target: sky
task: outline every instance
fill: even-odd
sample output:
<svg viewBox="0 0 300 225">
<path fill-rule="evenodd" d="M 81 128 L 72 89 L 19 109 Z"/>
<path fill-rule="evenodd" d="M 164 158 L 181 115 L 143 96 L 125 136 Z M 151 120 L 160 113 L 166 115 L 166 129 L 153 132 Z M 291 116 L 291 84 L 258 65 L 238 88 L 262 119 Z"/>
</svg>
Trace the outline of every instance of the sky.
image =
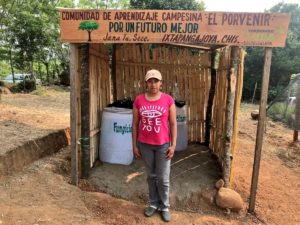
<svg viewBox="0 0 300 225">
<path fill-rule="evenodd" d="M 280 2 L 283 0 L 204 0 L 206 7 L 206 11 L 220 11 L 241 12 L 264 12 L 265 9 L 268 9 Z M 300 6 L 300 0 L 285 0 L 282 2 L 288 3 L 296 3 Z"/>
</svg>

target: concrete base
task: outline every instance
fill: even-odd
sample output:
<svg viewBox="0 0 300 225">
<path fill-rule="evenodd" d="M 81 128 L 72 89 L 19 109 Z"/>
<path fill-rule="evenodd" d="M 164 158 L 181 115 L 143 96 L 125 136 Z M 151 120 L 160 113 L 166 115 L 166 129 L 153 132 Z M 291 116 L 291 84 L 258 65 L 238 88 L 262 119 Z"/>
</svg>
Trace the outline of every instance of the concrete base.
<svg viewBox="0 0 300 225">
<path fill-rule="evenodd" d="M 222 173 L 215 160 L 207 147 L 201 145 L 193 144 L 188 146 L 187 150 L 177 152 L 172 160 L 171 173 L 171 191 L 170 196 L 171 208 L 179 210 L 183 210 L 202 211 L 214 204 L 214 199 L 213 198 L 216 192 L 214 185 L 217 180 L 221 178 Z M 147 204 L 148 192 L 145 173 L 143 164 L 141 160 L 136 160 L 129 166 L 104 163 L 100 163 L 93 168 L 90 174 L 89 183 L 93 185 L 96 189 L 96 190 L 111 194 L 113 196 L 139 203 Z"/>
</svg>

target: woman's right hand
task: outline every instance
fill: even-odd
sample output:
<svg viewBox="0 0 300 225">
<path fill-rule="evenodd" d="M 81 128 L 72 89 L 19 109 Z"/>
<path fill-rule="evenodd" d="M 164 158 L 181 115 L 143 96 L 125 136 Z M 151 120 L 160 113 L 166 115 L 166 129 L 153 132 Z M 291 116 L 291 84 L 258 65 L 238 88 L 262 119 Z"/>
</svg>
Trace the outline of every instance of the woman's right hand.
<svg viewBox="0 0 300 225">
<path fill-rule="evenodd" d="M 141 158 L 141 153 L 138 147 L 136 146 L 134 146 L 133 149 L 133 153 L 135 158 L 137 159 Z"/>
</svg>

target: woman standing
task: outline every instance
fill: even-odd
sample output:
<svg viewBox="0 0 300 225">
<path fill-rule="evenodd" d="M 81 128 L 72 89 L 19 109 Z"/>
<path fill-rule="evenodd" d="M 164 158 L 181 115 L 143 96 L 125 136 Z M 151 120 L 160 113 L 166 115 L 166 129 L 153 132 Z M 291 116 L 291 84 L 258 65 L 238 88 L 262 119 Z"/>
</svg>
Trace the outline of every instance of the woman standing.
<svg viewBox="0 0 300 225">
<path fill-rule="evenodd" d="M 144 214 L 149 217 L 153 215 L 157 210 L 161 211 L 162 219 L 167 222 L 171 220 L 171 216 L 169 210 L 169 187 L 171 158 L 173 157 L 176 145 L 177 128 L 176 119 L 176 109 L 173 98 L 169 95 L 160 91 L 162 83 L 162 78 L 161 73 L 157 70 L 149 70 L 145 76 L 145 80 L 147 87 L 146 93 L 137 96 L 134 102 L 133 107 L 132 141 L 133 145 L 133 151 L 135 158 L 142 158 L 146 169 L 149 192 L 149 206 L 144 210 Z"/>
</svg>

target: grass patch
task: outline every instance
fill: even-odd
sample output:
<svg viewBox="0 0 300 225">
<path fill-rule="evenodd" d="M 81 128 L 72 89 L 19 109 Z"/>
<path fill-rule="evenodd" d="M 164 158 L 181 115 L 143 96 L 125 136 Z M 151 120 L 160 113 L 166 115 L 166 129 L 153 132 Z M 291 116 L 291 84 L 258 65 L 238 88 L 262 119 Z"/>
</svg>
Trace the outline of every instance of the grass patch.
<svg viewBox="0 0 300 225">
<path fill-rule="evenodd" d="M 64 86 L 59 86 L 54 85 L 50 86 L 37 86 L 37 89 L 31 93 L 31 94 L 39 96 L 49 96 L 58 95 L 60 93 L 68 93 L 70 92 L 69 88 Z"/>
<path fill-rule="evenodd" d="M 273 118 L 272 119 L 280 121 L 284 123 L 288 126 L 291 127 L 293 126 L 295 111 L 296 108 L 294 104 L 288 104 L 284 102 L 279 102 L 274 104 L 268 109 L 268 111 L 267 112 L 269 117 Z"/>
<path fill-rule="evenodd" d="M 31 94 L 39 96 L 47 96 L 47 91 L 46 87 L 42 86 L 37 86 L 37 89 L 35 91 L 31 92 Z"/>
</svg>

